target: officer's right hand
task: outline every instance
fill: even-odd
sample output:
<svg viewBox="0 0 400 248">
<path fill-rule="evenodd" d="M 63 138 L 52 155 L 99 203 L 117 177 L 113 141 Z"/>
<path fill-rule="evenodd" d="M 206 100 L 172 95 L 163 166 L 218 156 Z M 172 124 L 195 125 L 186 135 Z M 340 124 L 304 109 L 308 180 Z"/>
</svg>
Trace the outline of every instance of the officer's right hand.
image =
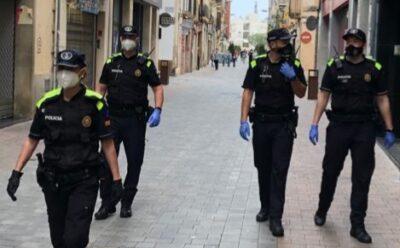
<svg viewBox="0 0 400 248">
<path fill-rule="evenodd" d="M 246 121 L 242 121 L 240 125 L 240 135 L 244 140 L 249 141 L 250 131 L 250 127 L 248 122 Z"/>
<path fill-rule="evenodd" d="M 309 138 L 312 144 L 313 143 L 315 146 L 318 142 L 318 135 L 319 137 L 318 130 L 318 125 L 314 125 L 314 123 L 311 127 L 309 134 Z"/>
<path fill-rule="evenodd" d="M 121 179 L 113 181 L 112 188 L 112 204 L 115 206 L 121 199 L 123 191 L 122 180 Z"/>
<path fill-rule="evenodd" d="M 15 196 L 15 194 L 18 188 L 20 183 L 20 179 L 23 174 L 24 173 L 14 170 L 13 169 L 11 176 L 10 175 L 9 181 L 7 187 L 7 192 L 9 196 L 10 196 L 13 201 L 16 201 L 17 199 Z"/>
</svg>

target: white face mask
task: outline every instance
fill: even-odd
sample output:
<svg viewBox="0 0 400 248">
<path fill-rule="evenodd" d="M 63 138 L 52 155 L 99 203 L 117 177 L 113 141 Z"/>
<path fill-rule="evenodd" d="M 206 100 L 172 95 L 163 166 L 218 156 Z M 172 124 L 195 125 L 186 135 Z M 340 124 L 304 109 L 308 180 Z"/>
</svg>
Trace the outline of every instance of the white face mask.
<svg viewBox="0 0 400 248">
<path fill-rule="evenodd" d="M 72 71 L 66 70 L 61 70 L 57 72 L 57 80 L 60 86 L 65 89 L 68 88 L 70 88 L 76 86 L 80 81 L 78 74 Z"/>
<path fill-rule="evenodd" d="M 136 42 L 134 40 L 128 39 L 124 39 L 123 41 L 122 39 L 121 46 L 122 44 L 122 49 L 126 51 L 130 51 L 136 48 Z"/>
</svg>

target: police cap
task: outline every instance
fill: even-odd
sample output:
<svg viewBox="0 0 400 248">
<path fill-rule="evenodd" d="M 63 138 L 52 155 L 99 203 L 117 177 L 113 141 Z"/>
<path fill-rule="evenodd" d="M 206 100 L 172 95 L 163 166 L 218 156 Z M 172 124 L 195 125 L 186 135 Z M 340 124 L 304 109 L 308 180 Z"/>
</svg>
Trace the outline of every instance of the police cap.
<svg viewBox="0 0 400 248">
<path fill-rule="evenodd" d="M 62 50 L 64 51 L 60 51 L 57 55 L 57 61 L 56 65 L 58 66 L 62 66 L 72 68 L 81 68 L 86 66 L 85 61 L 85 55 L 75 50 Z"/>
<path fill-rule="evenodd" d="M 267 35 L 267 41 L 269 42 L 277 40 L 289 40 L 293 38 L 293 37 L 289 32 L 287 29 L 283 28 L 278 28 L 280 29 L 275 29 L 270 31 Z"/>
<path fill-rule="evenodd" d="M 138 36 L 138 32 L 136 28 L 134 26 L 126 25 L 128 26 L 123 26 L 120 31 L 120 36 Z"/>
<path fill-rule="evenodd" d="M 366 35 L 361 29 L 353 28 L 349 28 L 345 33 L 342 38 L 345 40 L 350 37 L 354 37 L 362 41 L 362 42 L 366 42 Z"/>
</svg>

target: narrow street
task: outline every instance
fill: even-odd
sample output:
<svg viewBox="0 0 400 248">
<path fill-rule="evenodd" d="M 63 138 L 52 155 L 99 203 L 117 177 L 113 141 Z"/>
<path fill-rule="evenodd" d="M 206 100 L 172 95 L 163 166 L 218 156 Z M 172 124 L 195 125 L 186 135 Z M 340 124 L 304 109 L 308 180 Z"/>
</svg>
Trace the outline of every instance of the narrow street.
<svg viewBox="0 0 400 248">
<path fill-rule="evenodd" d="M 253 165 L 252 146 L 241 139 L 238 132 L 241 95 L 241 84 L 247 67 L 240 62 L 237 68 L 220 67 L 220 71 L 215 71 L 210 67 L 174 78 L 166 88 L 166 99 L 160 128 L 148 129 L 145 160 L 139 185 L 139 191 L 133 205 L 133 217 L 129 219 L 119 219 L 119 213 L 104 221 L 92 221 L 90 248 L 166 247 L 183 248 L 206 248 L 327 247 L 400 247 L 400 171 L 376 145 L 376 170 L 372 181 L 366 226 L 373 238 L 373 244 L 369 246 L 361 245 L 349 236 L 350 224 L 349 220 L 350 206 L 349 201 L 351 186 L 351 165 L 348 158 L 339 181 L 336 196 L 325 226 L 321 228 L 314 225 L 313 216 L 317 203 L 322 170 L 321 165 L 324 150 L 326 118 L 321 123 L 320 143 L 314 147 L 308 140 L 308 129 L 315 102 L 304 99 L 296 102 L 300 107 L 300 122 L 288 179 L 284 218 L 285 238 L 276 239 L 269 233 L 268 222 L 259 224 L 254 220 L 259 208 L 257 174 Z M 18 202 L 12 202 L 5 191 L 8 178 L 16 159 L 23 140 L 27 136 L 30 121 L 0 130 L 0 178 L 1 182 L 0 207 L 0 248 L 34 248 L 51 247 L 49 236 L 45 203 L 35 177 L 36 162 L 34 157 L 27 165 L 17 194 Z M 120 157 L 120 166 L 125 172 L 126 162 L 123 150 Z"/>
</svg>

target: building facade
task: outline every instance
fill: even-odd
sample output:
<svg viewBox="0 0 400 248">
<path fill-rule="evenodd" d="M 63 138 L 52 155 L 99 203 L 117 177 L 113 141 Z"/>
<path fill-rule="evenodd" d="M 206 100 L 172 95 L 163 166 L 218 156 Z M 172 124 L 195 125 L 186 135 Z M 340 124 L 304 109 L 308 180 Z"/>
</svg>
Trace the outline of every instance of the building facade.
<svg viewBox="0 0 400 248">
<path fill-rule="evenodd" d="M 151 53 L 150 57 L 157 62 L 158 56 L 158 10 L 161 6 L 161 0 L 55 0 L 51 1 L 33 0 L 5 0 L 0 2 L 0 11 L 3 16 L 0 27 L 2 34 L 0 38 L 0 53 L 4 58 L 0 64 L 0 119 L 11 118 L 30 118 L 34 109 L 34 102 L 46 91 L 56 86 L 55 75 L 55 61 L 57 52 L 64 49 L 76 49 L 86 54 L 86 59 L 88 67 L 88 80 L 84 83 L 89 87 L 93 88 L 99 79 L 104 62 L 113 53 L 119 50 L 119 30 L 122 25 L 133 25 L 137 27 L 141 34 L 140 50 Z"/>
</svg>

